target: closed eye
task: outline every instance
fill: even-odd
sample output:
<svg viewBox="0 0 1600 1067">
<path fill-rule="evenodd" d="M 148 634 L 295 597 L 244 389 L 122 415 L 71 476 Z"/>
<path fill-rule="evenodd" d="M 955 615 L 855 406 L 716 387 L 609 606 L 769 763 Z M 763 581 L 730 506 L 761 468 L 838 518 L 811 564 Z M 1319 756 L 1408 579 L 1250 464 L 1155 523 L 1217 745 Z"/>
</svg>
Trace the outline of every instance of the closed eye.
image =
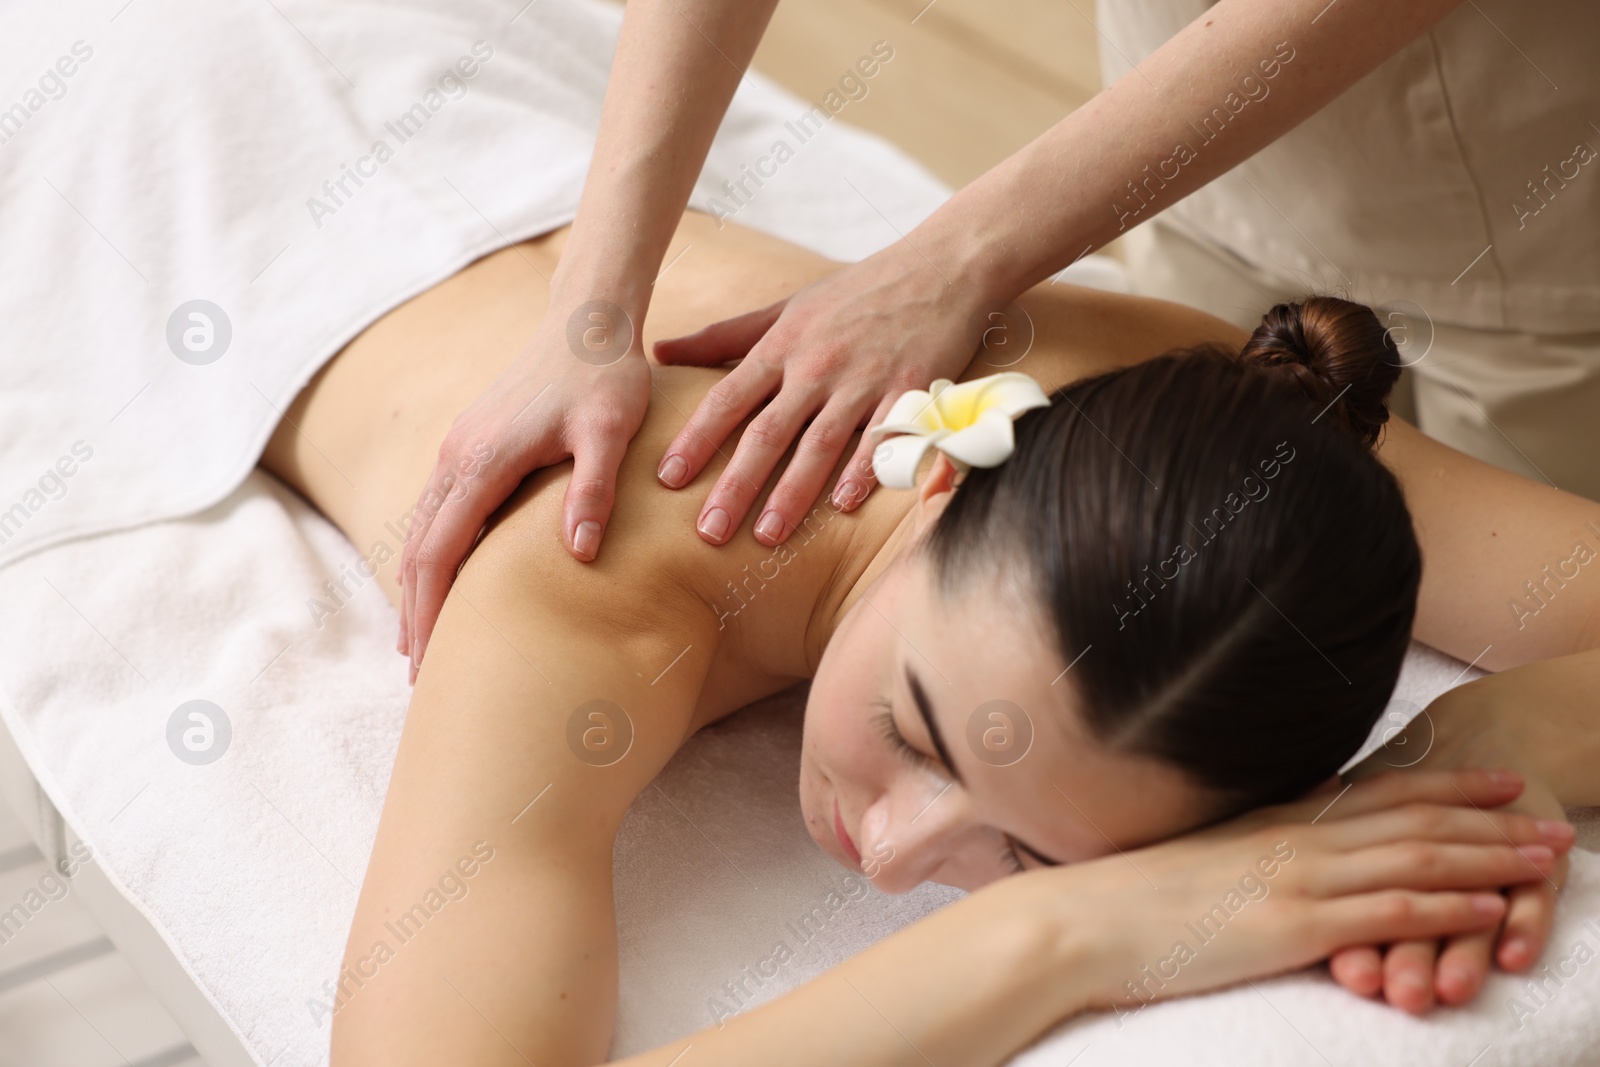
<svg viewBox="0 0 1600 1067">
<path fill-rule="evenodd" d="M 879 701 L 873 705 L 885 709 L 873 719 L 873 726 L 879 734 L 906 763 L 914 768 L 941 771 L 944 770 L 937 761 L 911 746 L 899 730 L 894 720 L 892 712 L 887 702 Z"/>
</svg>

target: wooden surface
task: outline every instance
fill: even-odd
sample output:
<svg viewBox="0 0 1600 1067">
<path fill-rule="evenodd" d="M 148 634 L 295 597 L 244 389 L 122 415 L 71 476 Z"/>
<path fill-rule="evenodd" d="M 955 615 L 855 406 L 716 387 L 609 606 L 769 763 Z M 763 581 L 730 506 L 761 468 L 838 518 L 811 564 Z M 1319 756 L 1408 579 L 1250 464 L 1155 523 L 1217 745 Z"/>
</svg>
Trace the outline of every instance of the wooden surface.
<svg viewBox="0 0 1600 1067">
<path fill-rule="evenodd" d="M 1092 0 L 906 0 L 782 0 L 755 58 L 754 67 L 805 99 L 816 102 L 880 39 L 894 48 L 894 57 L 868 83 L 868 96 L 851 104 L 840 117 L 892 140 L 952 186 L 959 188 L 1040 134 L 1099 90 L 1099 66 Z"/>
</svg>

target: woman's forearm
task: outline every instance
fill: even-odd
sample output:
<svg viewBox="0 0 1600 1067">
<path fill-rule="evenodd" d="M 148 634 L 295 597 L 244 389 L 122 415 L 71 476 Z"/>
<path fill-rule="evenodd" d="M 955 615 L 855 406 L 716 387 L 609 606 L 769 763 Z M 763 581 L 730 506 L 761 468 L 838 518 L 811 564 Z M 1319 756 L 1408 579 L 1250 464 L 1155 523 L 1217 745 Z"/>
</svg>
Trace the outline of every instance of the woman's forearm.
<svg viewBox="0 0 1600 1067">
<path fill-rule="evenodd" d="M 775 7 L 777 0 L 633 0 L 626 8 L 582 200 L 553 282 L 555 301 L 611 300 L 641 322 L 649 304 L 650 289 L 721 121 Z"/>
<path fill-rule="evenodd" d="M 1082 977 L 1096 971 L 1083 930 L 1094 927 L 1058 921 L 1061 907 L 1040 901 L 1046 885 L 1028 876 L 1017 876 L 993 884 L 896 933 L 787 994 L 711 1028 L 615 1063 L 628 1067 L 663 1067 L 678 1063 L 709 1067 L 816 1067 L 882 1067 L 887 1064 L 939 1064 L 943 1067 L 988 1067 L 999 1064 L 1057 1022 L 1086 1008 L 1091 994 Z"/>
<path fill-rule="evenodd" d="M 911 235 L 910 241 L 950 279 L 958 275 L 992 301 L 1004 302 L 1210 182 L 1302 122 L 1443 17 L 1460 0 L 1430 0 L 1398 6 L 1371 0 L 1221 0 L 1113 85 L 955 195 Z"/>
</svg>

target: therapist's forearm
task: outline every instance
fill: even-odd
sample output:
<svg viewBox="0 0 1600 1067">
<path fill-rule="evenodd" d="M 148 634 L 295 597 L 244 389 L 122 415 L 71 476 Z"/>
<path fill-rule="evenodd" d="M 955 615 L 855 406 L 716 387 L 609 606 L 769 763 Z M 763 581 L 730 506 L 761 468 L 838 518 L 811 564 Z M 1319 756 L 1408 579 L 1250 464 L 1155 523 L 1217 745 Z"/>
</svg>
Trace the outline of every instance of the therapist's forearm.
<svg viewBox="0 0 1600 1067">
<path fill-rule="evenodd" d="M 1368 773 L 1411 762 L 1411 752 L 1427 752 L 1420 766 L 1451 765 L 1508 766 L 1537 777 L 1565 807 L 1600 806 L 1600 648 L 1576 654 L 1532 663 L 1487 676 L 1453 690 L 1434 701 L 1387 749 L 1361 765 Z"/>
<path fill-rule="evenodd" d="M 1460 0 L 1425 0 L 1401 5 L 1366 0 L 1221 0 L 1126 75 L 1024 148 L 964 188 L 912 233 L 910 240 L 921 253 L 992 301 L 1008 300 L 1216 178 L 1299 124 L 1443 17 Z M 1305 206 L 1278 204 L 1286 212 Z"/>
<path fill-rule="evenodd" d="M 641 321 L 647 309 L 652 283 L 699 174 L 716 131 L 776 5 L 776 0 L 633 0 L 627 5 L 605 97 L 595 148 L 579 208 L 552 284 L 555 302 L 612 301 Z"/>
</svg>

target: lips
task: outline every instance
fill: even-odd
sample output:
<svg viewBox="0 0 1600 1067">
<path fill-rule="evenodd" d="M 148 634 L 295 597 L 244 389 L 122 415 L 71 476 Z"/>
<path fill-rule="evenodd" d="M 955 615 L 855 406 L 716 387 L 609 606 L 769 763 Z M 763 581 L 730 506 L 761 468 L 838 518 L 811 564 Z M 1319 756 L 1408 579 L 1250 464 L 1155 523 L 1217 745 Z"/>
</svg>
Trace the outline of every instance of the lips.
<svg viewBox="0 0 1600 1067">
<path fill-rule="evenodd" d="M 836 797 L 834 809 L 834 828 L 842 849 L 859 868 L 861 861 L 861 856 L 851 840 L 843 825 L 838 802 Z"/>
</svg>

